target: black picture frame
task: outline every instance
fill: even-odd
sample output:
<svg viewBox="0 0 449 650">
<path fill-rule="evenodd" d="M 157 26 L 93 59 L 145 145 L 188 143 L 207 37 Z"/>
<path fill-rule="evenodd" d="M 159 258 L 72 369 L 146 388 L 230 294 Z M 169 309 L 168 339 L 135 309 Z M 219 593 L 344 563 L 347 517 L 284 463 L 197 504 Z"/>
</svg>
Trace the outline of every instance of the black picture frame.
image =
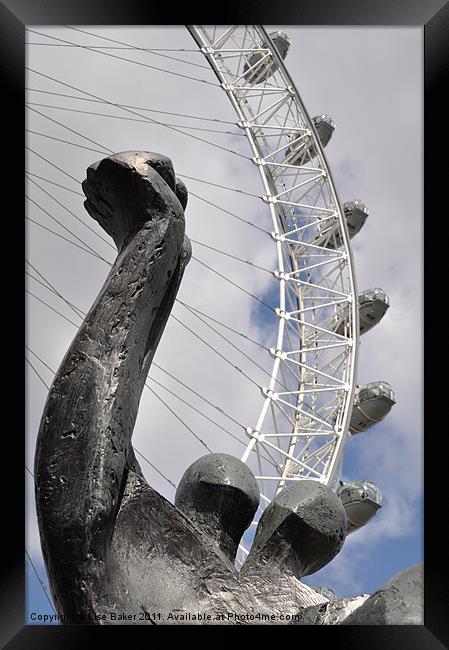
<svg viewBox="0 0 449 650">
<path fill-rule="evenodd" d="M 439 293 L 434 279 L 443 277 L 436 267 L 444 260 L 444 252 L 435 255 L 435 216 L 447 221 L 448 216 L 441 206 L 448 166 L 443 142 L 447 108 L 443 99 L 445 67 L 449 67 L 449 4 L 441 0 L 301 0 L 287 3 L 262 0 L 256 4 L 220 3 L 200 19 L 220 24 L 254 22 L 266 24 L 422 26 L 424 31 L 424 81 L 425 101 L 424 124 L 425 192 L 423 211 L 425 207 L 425 278 L 431 277 L 425 291 L 424 339 L 426 347 L 424 370 L 428 378 L 424 389 L 425 407 L 425 617 L 423 626 L 324 626 L 314 633 L 313 642 L 328 643 L 344 642 L 349 649 L 434 650 L 449 646 L 449 602 L 447 584 L 443 578 L 447 548 L 447 535 L 444 531 L 445 493 L 444 472 L 434 470 L 439 467 L 436 441 L 448 435 L 444 421 L 445 393 L 438 394 L 438 386 L 431 364 L 430 346 L 441 337 L 441 311 L 435 319 L 433 292 Z M 24 166 L 24 102 L 25 66 L 24 27 L 33 24 L 132 25 L 136 24 L 167 25 L 176 20 L 177 24 L 193 23 L 198 12 L 193 7 L 147 3 L 131 0 L 126 2 L 94 0 L 83 3 L 64 3 L 53 0 L 9 0 L 0 5 L 0 58 L 4 136 L 7 132 L 13 135 L 12 145 L 4 145 L 2 162 L 6 163 L 3 175 L 4 260 L 12 260 L 4 263 L 5 310 L 3 320 L 7 326 L 2 345 L 9 350 L 12 359 L 6 360 L 6 348 L 2 352 L 4 375 L 11 390 L 4 405 L 2 510 L 4 551 L 0 587 L 1 646 L 9 649 L 103 647 L 111 640 L 117 642 L 120 635 L 145 630 L 146 640 L 159 638 L 155 628 L 82 626 L 25 626 L 24 479 L 22 472 L 25 441 L 17 430 L 17 415 L 21 413 L 20 390 L 23 374 L 17 363 L 17 351 L 22 343 L 18 340 L 25 329 L 20 268 L 13 272 L 14 260 L 5 254 L 15 241 L 24 241 L 24 222 L 18 217 L 23 178 L 20 171 Z M 440 229 L 444 224 L 438 223 L 437 241 L 447 241 Z M 212 628 L 196 628 L 196 634 L 201 635 Z M 16 410 L 9 401 L 15 396 L 18 400 Z M 5 415 L 13 413 L 12 422 L 6 424 Z M 291 627 L 291 631 L 297 635 L 298 627 Z M 18 342 L 11 340 L 13 332 Z M 15 379 L 13 369 L 18 369 Z"/>
</svg>

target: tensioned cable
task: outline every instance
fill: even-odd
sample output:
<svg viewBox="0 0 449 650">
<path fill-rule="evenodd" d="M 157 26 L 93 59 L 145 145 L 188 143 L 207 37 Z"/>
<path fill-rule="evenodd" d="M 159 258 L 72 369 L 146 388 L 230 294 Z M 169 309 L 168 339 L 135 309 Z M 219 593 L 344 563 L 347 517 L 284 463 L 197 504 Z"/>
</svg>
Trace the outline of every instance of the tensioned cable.
<svg viewBox="0 0 449 650">
<path fill-rule="evenodd" d="M 176 297 L 175 301 L 191 311 L 199 314 L 211 321 L 221 326 L 257 346 L 265 351 L 269 352 L 269 348 L 245 334 L 231 327 L 222 321 L 215 318 L 208 314 L 177 298 Z M 66 299 L 25 257 L 25 260 L 37 274 L 41 277 L 44 282 L 35 277 L 28 271 L 24 271 L 31 278 L 56 295 L 68 305 L 77 316 L 85 318 L 86 313 L 78 307 Z M 161 370 L 166 373 L 185 387 L 190 388 L 171 375 L 164 369 L 153 362 L 153 366 L 157 367 Z M 223 410 L 210 403 L 209 404 L 224 414 Z M 244 428 L 242 424 L 231 418 L 237 425 Z"/>
<path fill-rule="evenodd" d="M 255 224 L 216 204 L 193 192 L 189 190 L 189 195 L 217 209 L 249 226 L 250 226 L 258 230 L 264 234 L 269 235 L 269 233 Z M 56 186 L 62 189 L 64 189 L 81 197 L 84 199 L 86 198 L 84 194 L 76 191 L 66 186 L 57 183 L 27 170 L 25 173 L 30 176 L 33 176 L 48 183 Z"/>
<path fill-rule="evenodd" d="M 200 316 L 191 310 L 187 306 L 183 305 L 185 309 L 186 309 L 201 322 L 209 328 L 216 334 L 232 347 L 242 354 L 244 357 L 252 363 L 260 370 L 271 378 L 271 373 L 264 368 L 259 364 L 251 357 L 244 352 L 234 344 L 214 327 L 208 323 Z"/>
<path fill-rule="evenodd" d="M 154 383 L 166 391 L 184 404 L 190 407 L 194 411 L 226 433 L 230 436 L 240 444 L 246 447 L 246 443 L 237 436 L 226 429 L 205 414 L 187 401 L 185 400 L 176 393 L 155 379 L 150 377 L 149 379 Z"/>
<path fill-rule="evenodd" d="M 190 238 L 190 241 L 198 245 L 241 262 L 270 274 L 273 274 L 273 271 L 249 261 L 217 248 L 194 239 Z M 89 230 L 104 242 L 112 249 L 116 251 L 115 247 L 87 224 L 84 221 L 55 198 L 35 181 L 30 179 L 37 187 L 64 209 Z M 64 225 L 59 222 L 54 216 L 48 215 L 65 229 L 68 230 Z M 37 204 L 44 212 L 45 210 L 38 204 Z M 87 246 L 88 246 L 86 242 L 82 242 Z M 72 235 L 73 233 L 69 230 Z M 81 240 L 77 237 L 79 241 Z"/>
<path fill-rule="evenodd" d="M 234 329 L 228 325 L 219 320 L 214 318 L 207 314 L 182 301 L 177 297 L 176 301 L 193 311 L 198 313 L 207 318 L 229 330 L 252 343 L 258 346 L 264 350 L 269 352 L 269 348 L 257 341 L 239 331 Z"/>
<path fill-rule="evenodd" d="M 259 384 L 248 375 L 241 369 L 237 366 L 232 363 L 228 358 L 223 355 L 215 348 L 206 341 L 179 319 L 171 313 L 172 318 L 186 329 L 197 338 L 201 341 L 210 349 L 221 358 L 229 365 L 236 370 L 241 374 L 249 381 L 258 388 L 260 388 Z"/>
<path fill-rule="evenodd" d="M 87 150 L 97 153 L 103 154 L 107 152 L 82 145 L 76 143 L 52 136 L 48 134 L 44 134 L 30 129 L 25 129 L 25 132 L 29 133 L 59 142 Z"/>
<path fill-rule="evenodd" d="M 35 295 L 32 291 L 26 288 L 25 287 L 25 292 L 27 293 L 43 304 L 52 311 L 57 314 L 63 318 L 78 329 L 79 325 L 75 323 L 69 318 L 57 310 L 44 300 Z"/>
<path fill-rule="evenodd" d="M 50 387 L 47 383 L 42 377 L 31 362 L 26 356 L 25 359 L 27 363 L 28 363 L 37 376 L 41 381 L 48 391 L 49 389 L 50 391 Z M 32 474 L 33 478 L 35 477 Z"/>
<path fill-rule="evenodd" d="M 221 338 L 225 341 L 232 347 L 242 354 L 244 357 L 252 363 L 265 374 L 271 378 L 271 373 L 259 364 L 251 357 L 244 352 L 227 338 L 217 330 L 211 325 L 206 322 L 186 305 L 183 305 L 184 307 L 205 325 L 213 331 Z M 286 390 L 288 390 L 287 386 L 278 379 L 277 381 L 281 387 L 282 387 Z"/>
<path fill-rule="evenodd" d="M 247 160 L 251 160 L 248 156 L 222 146 L 199 137 L 192 134 L 186 133 L 181 130 L 158 121 L 136 112 L 121 105 L 116 104 L 98 96 L 61 81 L 43 73 L 26 66 L 26 69 L 43 77 L 82 93 L 100 100 L 110 105 L 120 108 L 120 109 L 143 118 L 150 122 L 156 123 L 169 129 L 182 134 L 186 136 L 214 147 L 236 155 Z"/>
<path fill-rule="evenodd" d="M 93 253 L 89 250 L 81 246 L 69 239 L 51 229 L 36 221 L 30 217 L 26 216 L 26 220 L 53 234 L 54 235 L 67 242 L 73 246 L 76 247 L 90 255 L 96 259 L 98 259 L 101 261 L 99 256 Z"/>
<path fill-rule="evenodd" d="M 147 119 L 141 119 L 122 116 L 102 113 L 95 111 L 88 111 L 66 107 L 45 104 L 37 102 L 26 102 L 26 106 L 30 107 L 33 106 L 45 107 L 53 109 L 66 111 L 76 113 L 91 115 L 128 121 L 152 125 Z M 242 133 L 202 127 L 195 127 L 190 125 L 166 123 L 162 123 L 166 126 L 171 126 L 196 131 L 207 132 L 240 137 L 246 137 L 246 135 Z"/>
<path fill-rule="evenodd" d="M 36 568 L 26 547 L 25 548 L 25 552 L 30 563 L 38 580 L 40 584 L 55 615 L 57 613 L 54 606 L 52 601 L 48 593 L 45 585 Z"/>
<path fill-rule="evenodd" d="M 152 50 L 153 49 L 142 48 L 133 44 L 126 43 L 97 34 L 75 27 L 67 25 L 63 25 L 66 29 L 70 29 L 99 39 L 117 44 L 131 49 L 137 51 L 141 51 L 168 59 L 191 65 L 195 67 L 206 69 L 210 72 L 211 70 L 210 66 L 198 63 L 188 61 Z"/>
<path fill-rule="evenodd" d="M 200 179 L 182 174 L 181 173 L 177 175 L 181 178 L 185 178 L 210 185 L 216 187 L 227 190 L 246 195 L 255 198 L 261 199 L 262 197 L 258 195 L 244 191 L 239 189 L 233 188 L 202 179 Z"/>
<path fill-rule="evenodd" d="M 189 191 L 189 194 L 199 199 L 237 219 L 249 225 L 266 234 L 269 234 L 265 230 L 243 218 L 213 203 L 194 193 Z M 30 109 L 38 113 L 49 120 L 71 131 L 80 137 L 85 139 L 99 146 L 113 154 L 112 150 L 105 146 L 88 138 L 78 131 L 72 129 L 48 116 L 34 109 Z M 26 147 L 31 151 L 40 157 L 48 163 L 78 183 L 81 183 L 56 165 L 29 147 Z M 185 176 L 185 177 L 225 189 L 245 194 L 244 190 L 241 190 L 219 185 L 212 182 L 190 177 Z M 258 195 L 247 193 L 246 194 L 255 198 L 262 198 Z M 80 147 L 82 145 L 76 145 Z"/>
<path fill-rule="evenodd" d="M 274 308 L 269 305 L 261 299 L 256 296 L 231 280 L 199 259 L 192 255 L 192 259 L 209 269 L 209 270 L 245 293 L 263 305 L 272 312 L 275 312 Z"/>
<path fill-rule="evenodd" d="M 191 115 L 187 114 L 142 107 L 120 103 L 114 105 L 123 108 L 129 108 L 137 110 L 142 110 L 155 113 L 198 120 L 214 122 L 233 126 L 237 126 L 237 123 L 232 121 L 195 115 Z M 104 104 L 108 104 L 107 100 L 93 99 L 52 91 L 31 88 L 26 86 L 24 90 L 45 94 L 53 95 L 77 100 L 87 102 Z"/>
<path fill-rule="evenodd" d="M 214 404 L 202 395 L 183 382 L 181 380 L 153 361 L 152 367 L 155 367 L 167 375 L 172 379 L 191 392 L 210 406 L 216 410 L 235 424 L 240 428 L 247 429 L 234 418 L 227 413 L 219 406 Z"/>
<path fill-rule="evenodd" d="M 220 407 L 214 404 L 170 373 L 157 363 L 153 362 L 153 366 L 157 368 L 201 399 L 226 417 L 240 428 L 245 430 L 247 428 L 227 413 Z M 27 263 L 51 286 L 46 285 L 27 271 L 25 271 L 27 275 L 64 301 L 75 313 L 80 319 L 86 316 L 85 312 L 69 301 L 52 286 L 49 282 L 27 259 Z M 228 328 L 235 333 L 256 344 L 263 349 L 267 351 L 269 349 L 257 342 L 225 325 L 221 322 L 181 301 L 178 299 L 175 300 L 193 313 L 196 311 L 205 317 Z M 32 295 L 40 301 L 44 303 L 48 308 L 55 312 L 73 325 L 78 326 L 50 305 L 33 294 Z M 240 353 L 244 354 L 242 350 L 236 346 L 234 346 Z M 227 339 L 223 339 L 227 342 L 232 345 Z M 220 333 L 215 330 L 217 334 L 221 336 Z"/>
<path fill-rule="evenodd" d="M 266 370 L 240 349 L 231 342 L 218 331 L 207 323 L 193 311 L 190 312 L 208 327 L 211 328 L 214 332 L 234 348 L 266 374 L 270 374 Z M 259 387 L 257 383 L 239 368 L 233 364 L 214 348 L 200 337 L 174 315 L 170 313 L 170 316 L 180 323 L 206 345 L 213 350 L 230 365 Z M 24 290 L 50 309 L 73 325 L 78 328 L 79 326 L 53 307 L 50 304 L 38 297 L 28 289 Z M 79 309 L 80 314 L 76 314 L 81 318 L 85 315 L 82 310 L 78 308 L 63 297 L 55 290 L 53 289 L 54 292 L 70 306 L 74 309 Z M 246 429 L 243 425 L 229 416 L 240 428 Z M 223 410 L 211 404 L 215 408 L 224 414 Z M 180 303 L 187 309 L 190 311 L 189 307 L 184 303 Z M 153 364 L 164 372 L 166 372 L 165 370 L 156 364 Z M 32 277 L 32 274 L 27 273 Z M 182 382 L 178 382 L 183 385 Z"/>
<path fill-rule="evenodd" d="M 200 50 L 196 49 L 180 48 L 141 48 L 145 51 L 152 52 L 183 52 L 198 53 L 203 54 Z M 55 47 L 76 47 L 76 45 L 69 45 L 49 43 L 37 42 L 25 42 L 25 45 L 33 45 Z M 114 49 L 123 50 L 134 49 L 133 46 L 114 47 L 106 46 L 89 46 L 95 49 Z"/>
<path fill-rule="evenodd" d="M 70 214 L 83 225 L 91 232 L 99 238 L 111 248 L 116 252 L 115 248 L 109 241 L 96 231 L 87 224 L 84 220 L 79 217 L 62 203 L 56 199 L 53 195 L 48 192 L 37 182 L 30 178 L 29 180 L 35 185 L 44 193 L 56 203 Z"/>
<path fill-rule="evenodd" d="M 189 195 L 194 197 L 231 216 L 240 221 L 258 230 L 266 235 L 271 236 L 267 231 L 253 223 L 247 220 L 212 202 L 200 196 L 189 190 Z"/>
<path fill-rule="evenodd" d="M 183 421 L 157 393 L 146 382 L 145 385 L 185 427 L 207 450 L 211 452 L 211 450 L 203 440 Z M 24 290 L 31 295 L 48 308 L 78 329 L 79 325 L 75 323 L 48 303 L 38 297 L 28 289 Z M 236 436 L 214 421 L 195 407 L 178 396 L 174 395 L 179 399 L 185 403 L 198 413 L 213 423 L 232 437 L 242 443 Z M 54 374 L 56 373 L 50 367 L 31 350 L 30 351 Z M 32 366 L 31 362 L 29 362 L 33 369 L 48 389 L 49 387 L 39 374 L 36 369 Z M 164 386 L 160 385 L 169 392 L 172 392 Z M 151 380 L 158 384 L 157 381 L 151 378 Z"/>
<path fill-rule="evenodd" d="M 276 311 L 261 299 L 242 287 L 199 259 L 192 255 L 192 259 L 204 266 L 227 282 L 247 295 L 248 295 L 263 305 L 273 313 Z M 38 226 L 71 244 L 98 259 L 106 263 L 108 266 L 112 266 L 112 263 L 106 260 L 101 256 L 86 249 L 49 228 L 27 216 L 26 219 Z"/>
<path fill-rule="evenodd" d="M 103 257 L 93 248 L 88 244 L 81 238 L 79 237 L 71 230 L 62 223 L 36 201 L 27 194 L 24 195 L 28 200 L 34 204 L 48 216 L 70 234 L 78 241 L 91 251 L 91 253 L 106 263 L 110 264 L 110 262 Z"/>
<path fill-rule="evenodd" d="M 148 458 L 133 445 L 133 449 L 163 478 L 176 490 L 176 485 L 155 466 L 150 462 Z M 25 344 L 26 349 L 35 357 L 55 376 L 55 371 L 38 355 L 30 348 Z M 35 373 L 39 378 L 47 389 L 50 390 L 50 386 L 45 381 L 34 367 L 30 360 L 27 357 L 26 360 Z M 34 476 L 25 464 L 26 468 L 34 479 Z M 135 472 L 128 467 L 128 470 L 135 474 Z"/>
<path fill-rule="evenodd" d="M 157 364 L 153 362 L 153 366 L 159 369 L 181 385 L 190 391 L 230 420 L 240 428 L 246 431 L 246 427 L 233 418 L 222 409 L 208 400 L 203 396 L 195 391 L 173 375 Z M 241 444 L 246 446 L 244 442 L 211 418 L 175 393 L 171 393 L 181 401 L 186 404 L 192 409 L 214 424 Z M 74 323 L 64 315 L 46 302 L 34 295 L 31 291 L 27 290 L 27 292 L 44 304 L 51 310 L 66 320 L 73 325 L 78 328 L 78 325 Z M 75 309 L 79 309 L 80 313 L 85 315 L 82 311 L 63 297 L 53 289 L 51 289 L 35 278 L 29 272 L 25 272 L 33 279 L 60 297 L 70 306 Z M 38 360 L 54 374 L 54 370 L 47 364 L 35 353 L 27 346 L 25 346 Z M 168 388 L 158 382 L 154 378 L 149 377 L 150 381 L 153 381 L 169 392 L 172 392 Z"/>
<path fill-rule="evenodd" d="M 104 145 L 97 142 L 91 139 L 86 136 L 81 134 L 77 131 L 71 128 L 66 125 L 61 123 L 45 114 L 30 106 L 27 106 L 27 108 L 56 124 L 75 134 L 92 143 L 113 154 L 113 151 Z M 100 153 L 104 153 L 104 151 L 100 151 Z"/>
<path fill-rule="evenodd" d="M 55 137 L 51 135 L 38 132 L 29 129 L 25 129 L 25 131 L 33 134 L 80 148 L 102 154 L 110 154 L 114 153 L 112 149 L 106 148 L 103 150 L 97 150 L 90 147 Z M 180 173 L 176 175 L 181 179 L 185 178 L 191 180 L 237 193 L 260 199 L 260 196 L 237 188 L 233 188 L 212 182 L 207 180 L 189 176 Z M 64 125 L 41 113 L 38 113 L 65 128 L 69 128 Z M 73 129 L 68 129 L 81 137 L 86 137 Z M 91 139 L 87 138 L 85 139 L 89 140 Z"/>
<path fill-rule="evenodd" d="M 214 247 L 199 241 L 189 238 L 191 242 L 204 247 L 233 259 L 241 262 L 268 273 L 272 275 L 273 271 L 260 266 L 248 260 L 245 260 L 225 251 L 223 251 Z"/>
<path fill-rule="evenodd" d="M 139 66 L 173 75 L 179 77 L 195 81 L 216 87 L 220 86 L 218 83 L 209 81 L 205 79 L 202 79 L 181 73 L 151 65 L 146 63 L 140 62 L 113 54 L 84 45 L 73 43 L 72 41 L 68 41 L 64 39 L 39 32 L 26 28 L 27 31 L 48 38 L 78 47 L 79 48 L 113 58 L 119 60 L 135 64 Z"/>
<path fill-rule="evenodd" d="M 240 443 L 246 446 L 243 441 L 220 425 L 186 401 L 152 378 L 149 379 L 159 385 L 201 415 L 214 424 Z M 25 289 L 26 292 L 45 305 L 49 309 L 63 318 L 78 329 L 79 325 L 75 323 L 48 303 L 37 296 L 33 292 L 28 289 Z M 197 436 L 189 426 L 177 415 L 174 412 L 146 382 L 146 387 L 151 390 L 178 419 L 194 436 L 202 444 L 210 451 L 210 449 L 202 439 Z M 30 350 L 50 371 L 54 373 L 52 369 L 34 353 Z M 50 389 L 34 367 L 32 366 L 36 373 L 41 379 L 48 389 Z"/>
<path fill-rule="evenodd" d="M 146 387 L 156 396 L 158 400 L 162 402 L 166 407 L 190 432 L 208 451 L 212 453 L 212 451 L 204 441 L 183 421 L 180 417 L 158 394 L 154 389 L 149 386 Z"/>
<path fill-rule="evenodd" d="M 33 176 L 48 183 L 56 186 L 62 189 L 64 189 L 68 191 L 84 198 L 85 199 L 86 198 L 84 194 L 76 191 L 66 186 L 61 185 L 55 182 L 36 174 L 26 170 L 25 174 L 28 176 Z"/>
<path fill-rule="evenodd" d="M 49 164 L 68 177 L 72 180 L 78 185 L 80 184 L 80 181 L 61 168 L 56 165 L 40 154 L 36 152 L 30 147 L 27 145 L 24 147 L 40 158 Z"/>
<path fill-rule="evenodd" d="M 78 131 L 73 129 L 34 109 L 27 105 L 27 107 L 40 115 L 62 127 L 67 129 L 82 138 L 103 148 L 105 150 L 101 151 L 93 150 L 92 148 L 66 141 L 47 134 L 37 133 L 37 134 L 52 140 L 56 140 L 82 148 L 104 154 L 106 153 L 113 154 L 113 150 L 89 138 Z M 234 192 L 256 198 L 261 198 L 261 196 L 253 193 L 250 193 L 240 189 L 222 185 L 214 182 L 185 175 L 186 174 L 178 173 L 177 175 L 180 179 L 184 178 Z M 37 132 L 29 131 L 35 133 Z"/>
<path fill-rule="evenodd" d="M 150 380 L 157 384 L 164 389 L 169 393 L 182 402 L 188 406 L 193 410 L 222 430 L 227 434 L 238 442 L 245 447 L 248 445 L 236 436 L 216 422 L 210 418 L 191 404 L 169 389 L 165 386 L 158 382 L 154 379 L 150 378 Z M 277 469 L 277 466 L 273 459 L 271 460 L 262 454 L 260 454 L 261 458 L 270 465 Z M 238 425 L 241 426 L 246 432 L 246 427 L 243 427 L 243 425 Z M 146 384 L 145 384 L 147 388 L 151 388 Z"/>
<path fill-rule="evenodd" d="M 53 230 L 34 220 L 30 217 L 26 216 L 27 220 L 58 237 L 98 259 L 106 263 L 110 268 L 113 264 L 106 260 L 98 254 L 95 253 L 66 238 Z M 225 276 L 197 258 L 192 255 L 192 259 L 206 267 L 212 272 L 220 276 L 224 280 L 228 282 L 233 286 L 262 304 L 274 314 L 275 310 L 262 300 Z"/>
<path fill-rule="evenodd" d="M 66 303 L 79 318 L 84 318 L 86 314 L 82 310 L 72 303 L 65 299 L 63 295 L 51 284 L 29 260 L 25 257 L 26 263 L 41 277 L 44 282 L 34 277 L 29 271 L 25 270 L 25 273 L 30 277 L 39 283 L 57 296 Z"/>
</svg>

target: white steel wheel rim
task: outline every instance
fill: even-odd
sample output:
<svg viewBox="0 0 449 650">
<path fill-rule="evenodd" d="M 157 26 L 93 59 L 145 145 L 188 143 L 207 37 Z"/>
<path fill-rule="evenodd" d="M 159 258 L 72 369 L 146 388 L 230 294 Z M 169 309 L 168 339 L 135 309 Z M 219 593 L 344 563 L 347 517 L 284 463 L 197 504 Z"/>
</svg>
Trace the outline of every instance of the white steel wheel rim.
<svg viewBox="0 0 449 650">
<path fill-rule="evenodd" d="M 272 239 L 277 250 L 279 290 L 277 346 L 270 351 L 274 358 L 269 386 L 262 387 L 262 406 L 255 426 L 247 429 L 249 441 L 242 458 L 254 471 L 261 490 L 261 512 L 280 488 L 292 482 L 308 478 L 333 486 L 339 476 L 354 398 L 359 338 L 357 293 L 353 261 L 346 223 L 321 143 L 298 93 L 275 46 L 262 26 L 208 27 L 195 25 L 188 28 L 219 80 L 238 116 L 238 124 L 247 136 L 264 188 L 264 200 L 269 206 L 273 227 Z M 244 78 L 245 56 L 255 48 L 260 48 L 262 55 L 278 67 L 266 80 L 251 86 Z M 291 138 L 312 144 L 317 155 L 314 159 L 293 165 L 282 159 L 291 144 Z M 261 456 L 261 451 L 277 462 L 277 475 Z M 324 244 L 333 237 L 342 244 L 332 249 Z M 335 333 L 336 323 L 344 320 L 344 334 Z M 316 245 L 318 227 L 327 229 Z"/>
</svg>

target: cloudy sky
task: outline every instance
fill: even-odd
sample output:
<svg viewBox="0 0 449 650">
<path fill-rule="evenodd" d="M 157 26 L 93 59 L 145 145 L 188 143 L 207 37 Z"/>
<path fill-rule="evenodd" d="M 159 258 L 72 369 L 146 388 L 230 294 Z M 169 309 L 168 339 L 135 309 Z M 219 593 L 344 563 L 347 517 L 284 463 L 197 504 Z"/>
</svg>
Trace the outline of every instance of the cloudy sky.
<svg viewBox="0 0 449 650">
<path fill-rule="evenodd" d="M 69 305 L 42 285 L 48 280 L 65 299 L 86 313 L 102 285 L 115 254 L 102 231 L 84 211 L 80 185 L 88 165 L 112 152 L 135 149 L 155 151 L 169 155 L 191 192 L 186 215 L 187 233 L 197 243 L 179 294 L 180 300 L 261 343 L 273 345 L 276 322 L 252 297 L 220 278 L 208 265 L 256 296 L 269 300 L 277 283 L 270 274 L 205 248 L 204 243 L 270 270 L 275 268 L 275 250 L 268 235 L 244 222 L 270 227 L 257 171 L 249 161 L 250 147 L 239 133 L 231 107 L 212 74 L 185 28 L 125 28 L 79 27 L 90 34 L 63 27 L 31 26 L 27 35 L 27 130 L 28 207 L 27 242 L 27 347 L 28 396 L 26 465 L 33 472 L 35 439 L 49 384 L 81 321 Z M 358 376 L 359 384 L 385 378 L 396 392 L 397 403 L 387 419 L 364 434 L 352 438 L 345 449 L 344 478 L 373 480 L 383 493 L 383 507 L 366 527 L 350 536 L 339 556 L 326 568 L 305 580 L 310 584 L 331 586 L 340 597 L 372 592 L 394 574 L 422 558 L 422 28 L 302 28 L 287 27 L 292 43 L 286 63 L 310 115 L 330 113 L 337 126 L 326 152 L 340 200 L 362 199 L 370 209 L 369 220 L 353 242 L 358 288 L 383 287 L 392 304 L 381 324 L 362 338 Z M 245 446 L 241 426 L 254 426 L 261 404 L 260 394 L 245 377 L 231 368 L 234 363 L 259 384 L 266 384 L 271 359 L 259 347 L 209 319 L 196 317 L 178 301 L 162 339 L 148 383 L 153 392 L 145 389 L 132 443 L 164 476 L 138 457 L 149 483 L 170 500 L 186 467 L 209 449 L 241 456 Z M 46 585 L 35 514 L 32 477 L 27 471 L 27 550 L 40 577 Z M 31 565 L 27 561 L 28 613 L 53 611 Z M 145 52 L 125 47 L 185 49 L 181 52 Z M 224 189 L 199 181 L 203 180 L 233 189 Z M 225 342 L 211 326 L 229 339 Z"/>
</svg>

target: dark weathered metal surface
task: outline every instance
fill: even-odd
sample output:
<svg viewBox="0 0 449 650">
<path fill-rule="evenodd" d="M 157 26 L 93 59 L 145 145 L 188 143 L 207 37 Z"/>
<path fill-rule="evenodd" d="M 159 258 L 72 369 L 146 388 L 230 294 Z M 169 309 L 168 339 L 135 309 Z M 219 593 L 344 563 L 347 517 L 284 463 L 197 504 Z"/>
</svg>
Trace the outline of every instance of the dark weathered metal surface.
<svg viewBox="0 0 449 650">
<path fill-rule="evenodd" d="M 175 499 L 175 506 L 186 514 L 193 523 L 216 542 L 221 552 L 229 559 L 233 566 L 238 546 L 243 534 L 251 523 L 259 504 L 260 497 L 257 482 L 248 466 L 234 457 L 226 454 L 209 454 L 200 458 L 187 469 L 178 486 Z"/>
<path fill-rule="evenodd" d="M 424 621 L 423 576 L 423 564 L 417 564 L 396 575 L 372 595 L 364 595 L 346 599 L 337 599 L 321 604 L 301 609 L 291 624 L 300 625 L 334 625 L 338 624 L 347 625 L 422 625 Z"/>
<path fill-rule="evenodd" d="M 344 620 L 344 624 L 351 625 L 422 625 L 424 608 L 423 579 L 423 564 L 418 564 L 407 569 L 396 575 L 366 600 L 363 605 L 353 612 L 349 617 Z"/>
<path fill-rule="evenodd" d="M 346 516 L 341 502 L 331 490 L 313 481 L 302 481 L 282 491 L 263 513 L 253 548 L 240 573 L 233 565 L 237 545 L 257 509 L 259 496 L 256 482 L 246 464 L 226 454 L 212 454 L 201 458 L 185 471 L 173 506 L 147 484 L 132 449 L 131 438 L 145 380 L 191 253 L 189 241 L 185 235 L 184 210 L 187 203 L 187 188 L 175 176 L 171 160 L 158 154 L 131 151 L 113 155 L 89 167 L 83 186 L 86 210 L 115 241 L 119 254 L 100 292 L 62 362 L 49 392 L 38 436 L 35 463 L 37 512 L 43 553 L 56 606 L 67 622 L 111 624 L 207 623 L 287 623 L 298 610 L 320 620 L 309 607 L 329 602 L 297 578 L 320 569 L 340 551 L 345 538 Z"/>
</svg>

